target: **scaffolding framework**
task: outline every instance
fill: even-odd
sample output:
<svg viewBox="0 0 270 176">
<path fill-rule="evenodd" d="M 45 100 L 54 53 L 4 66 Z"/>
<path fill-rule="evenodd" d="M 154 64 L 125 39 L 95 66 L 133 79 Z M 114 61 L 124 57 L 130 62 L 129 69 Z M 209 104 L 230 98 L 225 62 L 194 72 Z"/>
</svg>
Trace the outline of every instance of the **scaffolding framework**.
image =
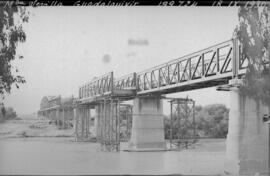
<svg viewBox="0 0 270 176">
<path fill-rule="evenodd" d="M 123 141 L 127 141 L 129 140 L 131 136 L 132 122 L 133 106 L 129 104 L 120 104 L 120 112 L 119 110 L 120 116 L 120 140 Z"/>
<path fill-rule="evenodd" d="M 122 105 L 120 100 L 118 99 L 105 99 L 98 105 L 99 107 L 99 115 L 98 119 L 97 136 L 98 141 L 101 145 L 103 150 L 110 151 L 119 151 L 120 149 L 120 141 L 125 141 L 129 139 L 131 135 L 132 113 L 132 105 L 123 104 Z"/>
<path fill-rule="evenodd" d="M 186 97 L 188 98 L 173 98 L 169 101 L 170 103 L 170 109 L 171 113 L 170 118 L 170 147 L 171 149 L 176 147 L 177 148 L 184 144 L 185 147 L 188 148 L 188 146 L 192 143 L 196 142 L 196 134 L 195 113 L 195 101 Z"/>
<path fill-rule="evenodd" d="M 75 141 L 89 141 L 90 139 L 90 121 L 91 115 L 90 110 L 91 110 L 89 105 L 83 105 L 79 106 L 78 106 L 75 108 L 74 109 L 75 119 L 74 117 L 75 123 Z"/>
<path fill-rule="evenodd" d="M 110 151 L 119 151 L 120 149 L 120 128 L 119 105 L 120 103 L 118 99 L 104 99 L 104 100 L 100 102 L 98 106 L 99 106 L 98 121 L 98 141 L 101 145 L 103 150 Z"/>
<path fill-rule="evenodd" d="M 94 137 L 101 145 L 103 150 L 110 151 L 120 151 L 120 141 L 125 141 L 129 139 L 131 135 L 132 119 L 132 105 L 125 104 L 121 104 L 121 100 L 109 97 L 106 99 L 104 99 L 95 104 L 75 104 L 74 109 L 75 118 L 74 121 L 75 141 L 79 142 L 80 141 L 91 141 Z M 95 123 L 94 127 L 96 131 L 96 135 L 94 136 L 90 134 L 91 122 L 91 109 L 95 109 L 96 113 L 95 114 Z"/>
</svg>

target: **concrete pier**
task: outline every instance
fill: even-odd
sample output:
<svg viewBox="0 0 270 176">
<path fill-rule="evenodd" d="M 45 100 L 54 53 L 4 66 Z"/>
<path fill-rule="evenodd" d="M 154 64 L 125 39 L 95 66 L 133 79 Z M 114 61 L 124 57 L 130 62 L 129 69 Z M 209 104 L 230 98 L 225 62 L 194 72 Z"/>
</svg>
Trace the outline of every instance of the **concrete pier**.
<svg viewBox="0 0 270 176">
<path fill-rule="evenodd" d="M 132 151 L 157 150 L 165 150 L 166 146 L 164 136 L 163 110 L 163 105 L 160 97 L 145 97 L 141 98 L 134 98 L 133 115 L 132 132 L 128 150 Z"/>
<path fill-rule="evenodd" d="M 269 175 L 269 125 L 262 122 L 263 115 L 268 113 L 268 108 L 260 103 L 259 101 L 249 97 L 240 94 L 239 88 L 233 86 L 230 90 L 230 104 L 229 125 L 226 146 L 226 151 L 225 172 L 228 175 L 250 175 L 254 176 L 255 174 L 264 175 Z"/>
</svg>

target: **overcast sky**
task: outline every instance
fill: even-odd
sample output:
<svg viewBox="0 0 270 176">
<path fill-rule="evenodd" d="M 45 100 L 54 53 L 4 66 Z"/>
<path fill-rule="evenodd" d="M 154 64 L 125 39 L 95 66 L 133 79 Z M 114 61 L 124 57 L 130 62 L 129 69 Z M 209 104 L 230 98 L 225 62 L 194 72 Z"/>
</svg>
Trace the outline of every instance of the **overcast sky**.
<svg viewBox="0 0 270 176">
<path fill-rule="evenodd" d="M 78 88 L 81 84 L 90 80 L 95 76 L 98 76 L 113 70 L 116 77 L 124 75 L 132 72 L 138 72 L 143 70 L 196 51 L 224 41 L 231 38 L 234 29 L 238 22 L 237 12 L 237 8 L 233 7 L 92 7 L 47 7 L 29 8 L 30 12 L 30 18 L 29 23 L 25 25 L 25 30 L 27 35 L 27 39 L 25 43 L 20 45 L 18 51 L 24 55 L 24 59 L 13 64 L 19 65 L 20 72 L 25 78 L 27 82 L 18 89 L 13 88 L 10 95 L 4 100 L 6 106 L 12 106 L 20 114 L 25 114 L 35 112 L 39 109 L 41 98 L 46 95 L 78 96 Z M 188 96 L 196 100 L 196 104 L 205 105 L 215 103 L 222 103 L 228 105 L 228 92 L 218 92 L 213 88 L 200 90 L 169 95 L 171 97 L 184 97 Z M 128 45 L 129 39 L 136 40 L 147 40 L 149 44 L 141 45 Z M 164 108 L 165 114 L 169 110 L 166 104 Z"/>
</svg>

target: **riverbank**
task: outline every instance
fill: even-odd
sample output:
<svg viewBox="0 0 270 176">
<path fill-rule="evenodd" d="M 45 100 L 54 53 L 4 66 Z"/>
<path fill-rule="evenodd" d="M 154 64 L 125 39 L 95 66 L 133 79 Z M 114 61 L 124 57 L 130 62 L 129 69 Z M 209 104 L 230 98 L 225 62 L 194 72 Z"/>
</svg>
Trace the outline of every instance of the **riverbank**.
<svg viewBox="0 0 270 176">
<path fill-rule="evenodd" d="M 30 115 L 24 116 L 19 116 L 19 117 L 13 120 L 7 120 L 3 122 L 0 123 L 0 138 L 13 138 L 32 137 L 72 137 L 74 132 L 73 128 L 65 129 L 61 129 L 54 124 L 50 120 L 42 118 L 39 118 L 34 114 Z"/>
</svg>

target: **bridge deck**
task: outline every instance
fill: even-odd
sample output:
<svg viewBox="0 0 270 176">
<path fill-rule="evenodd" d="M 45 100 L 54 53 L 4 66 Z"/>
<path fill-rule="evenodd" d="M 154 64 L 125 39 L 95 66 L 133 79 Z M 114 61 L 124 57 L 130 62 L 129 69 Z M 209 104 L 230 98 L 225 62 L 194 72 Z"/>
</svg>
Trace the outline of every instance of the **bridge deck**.
<svg viewBox="0 0 270 176">
<path fill-rule="evenodd" d="M 79 104 L 97 104 L 97 103 L 102 101 L 106 99 L 118 99 L 124 101 L 129 100 L 134 98 L 136 94 L 136 90 L 135 90 L 129 89 L 131 90 L 114 90 L 112 94 L 112 92 L 107 92 L 103 94 L 98 95 L 94 97 L 90 97 L 79 99 Z"/>
</svg>

